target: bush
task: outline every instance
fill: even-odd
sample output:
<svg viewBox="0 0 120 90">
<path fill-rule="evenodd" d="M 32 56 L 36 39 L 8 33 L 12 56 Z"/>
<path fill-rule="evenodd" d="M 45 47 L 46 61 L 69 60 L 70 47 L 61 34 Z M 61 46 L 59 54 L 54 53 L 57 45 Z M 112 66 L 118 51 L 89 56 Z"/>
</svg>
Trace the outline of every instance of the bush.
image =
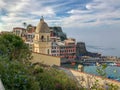
<svg viewBox="0 0 120 90">
<path fill-rule="evenodd" d="M 0 36 L 0 55 L 2 58 L 6 58 L 7 57 L 11 62 L 11 60 L 15 60 L 20 61 L 24 63 L 29 62 L 27 61 L 31 59 L 31 53 L 27 45 L 23 42 L 22 38 L 20 38 L 20 37 L 13 34 L 3 34 L 1 35 Z"/>
<path fill-rule="evenodd" d="M 32 76 L 27 67 L 17 61 L 11 61 L 11 62 L 6 60 L 2 61 L 4 60 L 0 60 L 0 70 L 1 68 L 0 73 L 0 77 L 6 90 L 39 90 L 39 82 L 36 81 L 34 76 Z"/>
<path fill-rule="evenodd" d="M 10 61 L 6 59 L 7 60 L 0 59 L 0 77 L 6 90 L 78 90 L 77 86 L 74 80 L 70 79 L 65 73 L 59 70 L 55 69 L 51 67 L 44 67 L 40 66 L 36 68 L 37 67 L 31 64 L 27 65 L 26 65 L 17 61 Z"/>
<path fill-rule="evenodd" d="M 58 70 L 51 67 L 49 67 L 45 69 L 44 67 L 42 74 L 41 72 L 40 72 L 35 75 L 37 80 L 38 80 L 40 88 L 42 89 L 40 90 L 78 90 L 78 88 L 74 80 L 70 79 L 63 71 Z M 40 68 L 42 67 L 37 67 Z"/>
</svg>

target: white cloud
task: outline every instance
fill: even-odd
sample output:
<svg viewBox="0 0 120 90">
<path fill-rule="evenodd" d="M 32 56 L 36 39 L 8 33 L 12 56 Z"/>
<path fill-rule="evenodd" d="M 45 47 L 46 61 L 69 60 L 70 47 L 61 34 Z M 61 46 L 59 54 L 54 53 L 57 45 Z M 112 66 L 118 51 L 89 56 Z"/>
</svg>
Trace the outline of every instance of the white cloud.
<svg viewBox="0 0 120 90">
<path fill-rule="evenodd" d="M 55 14 L 54 10 L 50 7 L 45 7 L 43 8 L 42 8 L 36 11 L 31 12 L 31 14 L 37 15 L 40 16 L 49 16 L 50 17 L 55 15 Z"/>
<path fill-rule="evenodd" d="M 85 8 L 87 9 L 81 9 L 81 7 L 77 7 L 77 8 L 66 6 L 74 2 L 73 0 L 69 1 L 71 2 L 59 3 L 55 3 L 58 1 L 56 0 L 51 0 L 53 1 L 48 0 L 44 1 L 45 0 L 9 0 L 11 1 L 5 0 L 0 0 L 0 7 L 4 8 L 4 10 L 6 10 L 7 15 L 3 15 L 1 16 L 1 20 L 0 22 L 2 23 L 1 26 L 2 26 L 4 22 L 4 25 L 9 25 L 10 22 L 11 24 L 16 26 L 18 22 L 19 24 L 19 25 L 23 22 L 31 23 L 35 25 L 36 22 L 37 24 L 39 20 L 38 17 L 43 16 L 45 17 L 50 25 L 57 25 L 59 24 L 64 27 L 83 27 L 87 25 L 93 26 L 97 25 L 110 24 L 116 23 L 120 23 L 120 21 L 118 20 L 115 21 L 115 20 L 111 18 L 120 18 L 120 9 L 116 8 L 120 6 L 120 0 L 114 0 L 116 1 L 110 0 L 94 0 L 91 2 L 85 4 Z M 70 11 L 63 12 L 61 11 L 69 9 L 68 10 Z M 63 16 L 56 16 L 58 15 L 57 13 L 61 14 Z M 70 15 L 64 16 L 64 15 L 66 13 Z M 53 3 L 51 4 L 49 6 L 49 3 Z M 4 30 L 5 26 L 3 29 Z M 71 11 L 70 9 L 71 7 Z"/>
<path fill-rule="evenodd" d="M 43 2 L 42 0 L 41 3 L 36 3 L 35 1 L 37 0 L 16 0 L 18 1 L 14 0 L 9 1 L 7 2 L 6 0 L 6 3 L 2 1 L 0 1 L 0 6 L 1 4 L 5 6 L 4 7 L 2 6 L 3 7 L 5 12 L 6 12 L 6 14 L 1 16 L 1 21 L 0 19 L 1 27 L 0 29 L 3 30 L 9 29 L 12 30 L 12 28 L 7 28 L 11 26 L 11 27 L 15 26 L 19 24 L 21 27 L 21 23 L 25 22 L 29 23 L 33 23 L 34 24 L 36 20 L 36 16 L 37 18 L 39 17 L 43 15 L 43 16 L 48 17 L 48 16 L 51 17 L 55 16 L 55 13 L 52 7 L 48 6 L 42 6 Z M 1 11 L 0 11 L 1 14 L 3 12 Z"/>
<path fill-rule="evenodd" d="M 3 1 L 5 0 L 0 0 L 0 8 L 2 8 L 7 4 Z"/>
<path fill-rule="evenodd" d="M 91 13 L 91 10 L 81 10 L 77 9 L 73 9 L 69 11 L 66 13 L 73 14 L 87 14 Z"/>
<path fill-rule="evenodd" d="M 111 24 L 111 25 L 115 23 L 120 23 L 120 20 L 114 20 L 114 18 L 120 18 L 120 0 L 114 0 L 116 1 L 110 0 L 94 0 L 93 2 L 87 3 L 85 7 L 87 8 L 82 10 L 80 9 L 73 9 L 69 11 L 68 10 L 68 14 L 70 14 L 70 16 L 68 17 L 66 17 L 63 19 L 64 23 L 63 22 L 64 27 L 82 27 L 91 26 L 102 25 Z M 118 7 L 119 5 L 119 9 Z"/>
</svg>

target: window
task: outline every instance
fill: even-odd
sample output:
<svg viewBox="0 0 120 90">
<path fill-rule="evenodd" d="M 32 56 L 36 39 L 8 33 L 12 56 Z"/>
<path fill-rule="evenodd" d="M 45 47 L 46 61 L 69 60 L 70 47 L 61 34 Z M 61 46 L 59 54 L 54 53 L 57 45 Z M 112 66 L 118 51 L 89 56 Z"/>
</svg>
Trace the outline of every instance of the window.
<svg viewBox="0 0 120 90">
<path fill-rule="evenodd" d="M 41 39 L 42 43 L 44 40 L 44 36 L 42 34 Z"/>
</svg>

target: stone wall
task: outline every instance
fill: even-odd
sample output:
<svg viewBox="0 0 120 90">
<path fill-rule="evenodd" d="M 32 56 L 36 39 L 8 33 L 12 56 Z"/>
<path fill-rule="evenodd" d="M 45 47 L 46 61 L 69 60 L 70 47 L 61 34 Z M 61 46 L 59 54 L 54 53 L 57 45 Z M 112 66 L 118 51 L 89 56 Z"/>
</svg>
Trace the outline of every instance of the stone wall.
<svg viewBox="0 0 120 90">
<path fill-rule="evenodd" d="M 33 59 L 31 61 L 32 63 L 36 63 L 39 62 L 43 64 L 50 65 L 50 66 L 55 65 L 60 66 L 60 64 L 61 58 L 59 57 L 57 57 L 49 55 L 37 53 L 32 53 Z"/>
<path fill-rule="evenodd" d="M 98 87 L 103 86 L 105 88 L 109 86 L 110 85 L 114 85 L 114 87 L 118 86 L 119 89 L 116 90 L 120 90 L 120 82 L 118 82 L 118 81 L 105 78 L 98 76 L 94 76 L 96 75 L 89 74 L 82 72 L 77 71 L 72 69 L 69 69 L 70 71 L 76 79 L 78 81 L 79 85 L 83 85 L 82 86 L 87 88 L 90 89 L 90 87 L 94 86 L 93 85 L 97 86 L 98 84 Z M 116 89 L 111 89 L 114 90 Z"/>
</svg>

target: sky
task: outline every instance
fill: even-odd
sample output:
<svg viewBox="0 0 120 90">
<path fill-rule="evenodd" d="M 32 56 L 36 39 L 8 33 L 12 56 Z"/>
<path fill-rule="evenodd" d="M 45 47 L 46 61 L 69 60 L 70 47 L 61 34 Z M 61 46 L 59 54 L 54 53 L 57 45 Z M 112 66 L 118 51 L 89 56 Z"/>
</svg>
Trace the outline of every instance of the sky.
<svg viewBox="0 0 120 90">
<path fill-rule="evenodd" d="M 86 43 L 87 49 L 88 51 L 101 53 L 103 55 L 107 55 L 116 56 L 120 57 L 120 8 L 120 0 L 0 0 L 0 31 L 11 31 L 13 27 L 23 27 L 23 22 L 26 22 L 27 24 L 31 24 L 36 26 L 42 16 L 44 16 L 45 21 L 47 22 L 49 26 L 61 26 L 63 30 L 67 35 L 69 37 L 76 38 L 77 41 L 81 41 Z"/>
</svg>

